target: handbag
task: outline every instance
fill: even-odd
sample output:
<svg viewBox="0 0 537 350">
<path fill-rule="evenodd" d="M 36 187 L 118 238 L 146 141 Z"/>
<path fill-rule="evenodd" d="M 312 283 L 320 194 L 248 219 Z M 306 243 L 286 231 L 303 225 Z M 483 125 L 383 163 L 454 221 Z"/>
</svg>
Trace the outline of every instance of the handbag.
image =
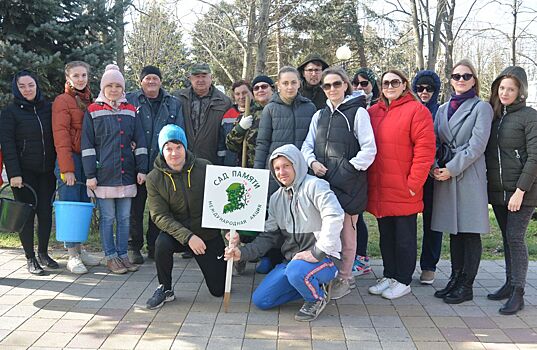
<svg viewBox="0 0 537 350">
<path fill-rule="evenodd" d="M 464 123 L 467 119 L 467 118 L 472 112 L 475 107 L 481 100 L 477 100 L 472 106 L 466 117 L 462 119 L 461 125 L 454 134 L 450 142 L 441 142 L 437 147 L 436 152 L 436 156 L 437 163 L 440 168 L 445 168 L 446 164 L 454 158 L 455 154 L 455 141 L 458 134 L 464 125 Z"/>
</svg>

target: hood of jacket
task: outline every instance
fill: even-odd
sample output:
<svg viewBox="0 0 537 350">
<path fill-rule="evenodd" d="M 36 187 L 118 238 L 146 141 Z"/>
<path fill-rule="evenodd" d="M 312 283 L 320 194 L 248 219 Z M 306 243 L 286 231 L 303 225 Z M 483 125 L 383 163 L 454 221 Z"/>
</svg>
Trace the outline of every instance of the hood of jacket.
<svg viewBox="0 0 537 350">
<path fill-rule="evenodd" d="M 512 77 L 518 81 L 520 86 L 520 90 L 519 94 L 522 98 L 517 98 L 513 104 L 507 107 L 507 112 L 512 112 L 521 108 L 527 104 L 525 102 L 528 96 L 528 82 L 526 73 L 524 69 L 518 66 L 511 66 L 504 69 L 497 77 L 493 82 L 491 88 L 492 96 L 491 100 L 498 95 L 498 88 L 500 83 L 502 79 L 506 76 Z"/>
<path fill-rule="evenodd" d="M 12 95 L 13 93 L 15 103 L 24 105 L 28 107 L 32 107 L 32 109 L 34 105 L 40 105 L 44 102 L 44 98 L 41 91 L 39 83 L 36 76 L 29 72 L 23 71 L 17 73 L 12 80 Z M 17 79 L 23 76 L 30 76 L 35 81 L 36 87 L 36 95 L 33 101 L 28 101 L 22 94 L 19 89 L 17 85 Z"/>
<path fill-rule="evenodd" d="M 320 55 L 316 53 L 311 53 L 313 54 L 308 55 L 305 59 L 297 68 L 297 69 L 302 77 L 303 75 L 304 69 L 307 64 L 311 62 L 316 61 L 320 62 L 322 67 L 322 71 L 329 67 L 329 65 L 326 61 L 322 59 Z"/>
<path fill-rule="evenodd" d="M 417 81 L 421 78 L 425 76 L 431 77 L 434 83 L 433 87 L 434 91 L 432 96 L 428 103 L 423 104 L 429 109 L 434 118 L 439 106 L 438 98 L 440 91 L 441 85 L 441 81 L 438 75 L 434 71 L 428 70 L 422 70 L 417 73 L 412 82 L 412 91 L 417 95 Z"/>
<path fill-rule="evenodd" d="M 277 182 L 281 187 L 285 187 L 283 185 L 277 178 L 272 164 L 273 160 L 281 156 L 283 156 L 289 160 L 292 164 L 295 172 L 295 177 L 293 182 L 289 188 L 298 189 L 306 176 L 308 169 L 306 162 L 301 152 L 297 147 L 292 144 L 288 144 L 280 147 L 274 150 L 270 157 L 270 170 L 272 175 Z"/>
</svg>

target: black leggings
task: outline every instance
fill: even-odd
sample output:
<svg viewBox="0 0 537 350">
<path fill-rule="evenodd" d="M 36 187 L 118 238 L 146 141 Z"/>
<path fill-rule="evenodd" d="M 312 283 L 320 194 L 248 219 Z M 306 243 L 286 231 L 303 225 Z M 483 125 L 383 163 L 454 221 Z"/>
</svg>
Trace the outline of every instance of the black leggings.
<svg viewBox="0 0 537 350">
<path fill-rule="evenodd" d="M 363 213 L 361 213 L 358 217 L 356 228 L 357 234 L 357 238 L 356 255 L 365 256 L 367 256 L 368 234 L 368 229 L 364 219 Z"/>
<path fill-rule="evenodd" d="M 35 172 L 23 169 L 22 174 L 23 181 L 31 186 L 36 191 L 38 204 L 36 209 L 36 213 L 38 221 L 38 252 L 43 253 L 47 252 L 51 232 L 52 220 L 52 213 L 51 198 L 56 186 L 56 179 L 53 171 L 46 173 Z M 19 236 L 22 245 L 27 259 L 35 256 L 34 249 L 34 223 L 35 215 L 29 218 Z M 35 200 L 32 193 L 28 188 L 13 188 L 14 198 L 18 201 L 34 204 Z"/>
<path fill-rule="evenodd" d="M 211 240 L 204 241 L 206 248 L 205 254 L 201 255 L 193 255 L 201 270 L 205 279 L 206 284 L 210 292 L 214 296 L 219 297 L 224 294 L 226 274 L 227 263 L 223 258 L 225 245 L 221 235 Z M 172 290 L 172 284 L 173 254 L 180 252 L 189 251 L 192 253 L 191 249 L 187 246 L 180 244 L 174 237 L 167 233 L 161 231 L 155 242 L 155 261 L 159 283 L 163 285 L 165 290 Z"/>
<path fill-rule="evenodd" d="M 462 270 L 462 272 L 466 274 L 468 280 L 473 283 L 478 271 L 481 258 L 482 250 L 481 234 L 477 233 L 459 233 L 450 235 L 450 250 L 452 270 Z"/>
</svg>

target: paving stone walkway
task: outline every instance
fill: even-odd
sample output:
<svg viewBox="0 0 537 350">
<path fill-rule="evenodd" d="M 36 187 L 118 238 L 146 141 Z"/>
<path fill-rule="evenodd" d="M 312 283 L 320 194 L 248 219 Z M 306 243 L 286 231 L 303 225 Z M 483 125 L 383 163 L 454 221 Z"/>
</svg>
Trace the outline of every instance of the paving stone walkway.
<svg viewBox="0 0 537 350">
<path fill-rule="evenodd" d="M 245 275 L 233 278 L 232 302 L 229 313 L 224 313 L 221 298 L 212 297 L 205 286 L 201 273 L 194 260 L 186 260 L 176 257 L 173 274 L 177 299 L 158 310 L 144 310 L 145 302 L 152 294 L 157 285 L 155 268 L 152 263 L 143 264 L 138 272 L 122 275 L 109 275 L 104 267 L 94 267 L 87 275 L 76 276 L 61 269 L 40 277 L 30 276 L 26 271 L 26 262 L 22 250 L 0 250 L 0 349 L 178 349 L 182 350 L 201 349 L 227 350 L 304 349 L 326 350 L 353 349 L 537 349 L 537 263 L 531 262 L 526 293 L 526 308 L 516 316 L 500 316 L 497 312 L 501 302 L 488 301 L 484 295 L 503 284 L 503 261 L 483 261 L 475 284 L 473 301 L 451 306 L 432 296 L 434 290 L 444 286 L 450 272 L 448 261 L 441 261 L 434 286 L 421 286 L 417 281 L 418 271 L 412 284 L 412 294 L 393 301 L 367 294 L 367 288 L 382 271 L 381 261 L 373 261 L 373 274 L 356 278 L 357 290 L 339 301 L 330 303 L 318 320 L 310 323 L 298 323 L 292 318 L 302 303 L 293 303 L 271 311 L 262 311 L 250 304 L 252 290 L 262 279 L 264 275 L 254 275 L 254 264 L 249 264 Z M 65 267 L 66 261 L 62 251 L 53 256 L 59 257 L 61 266 Z"/>
</svg>

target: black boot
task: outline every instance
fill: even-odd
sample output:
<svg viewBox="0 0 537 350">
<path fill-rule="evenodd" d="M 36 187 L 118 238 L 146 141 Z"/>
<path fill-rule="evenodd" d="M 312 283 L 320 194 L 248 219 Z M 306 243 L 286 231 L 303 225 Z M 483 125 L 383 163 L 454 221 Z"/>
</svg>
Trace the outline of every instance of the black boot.
<svg viewBox="0 0 537 350">
<path fill-rule="evenodd" d="M 40 265 L 35 256 L 32 257 L 27 259 L 27 267 L 28 271 L 30 274 L 39 275 L 44 275 L 45 273 L 43 269 Z"/>
<path fill-rule="evenodd" d="M 473 287 L 474 277 L 468 277 L 464 274 L 461 275 L 461 281 L 456 288 L 455 288 L 444 298 L 444 302 L 451 304 L 459 304 L 465 301 L 473 300 Z"/>
<path fill-rule="evenodd" d="M 461 270 L 453 270 L 451 274 L 450 278 L 445 288 L 439 290 L 434 293 L 434 296 L 438 298 L 445 298 L 457 285 L 461 275 Z"/>
<path fill-rule="evenodd" d="M 512 315 L 516 313 L 524 308 L 524 297 L 525 292 L 523 287 L 513 287 L 509 298 L 505 304 L 499 309 L 499 313 L 503 315 Z"/>
<path fill-rule="evenodd" d="M 59 264 L 49 256 L 47 252 L 38 252 L 38 260 L 42 266 L 44 266 L 53 269 L 57 269 L 59 268 Z"/>
<path fill-rule="evenodd" d="M 512 288 L 509 279 L 507 279 L 504 285 L 494 292 L 486 295 L 489 300 L 501 300 L 506 299 L 510 297 Z"/>
</svg>

